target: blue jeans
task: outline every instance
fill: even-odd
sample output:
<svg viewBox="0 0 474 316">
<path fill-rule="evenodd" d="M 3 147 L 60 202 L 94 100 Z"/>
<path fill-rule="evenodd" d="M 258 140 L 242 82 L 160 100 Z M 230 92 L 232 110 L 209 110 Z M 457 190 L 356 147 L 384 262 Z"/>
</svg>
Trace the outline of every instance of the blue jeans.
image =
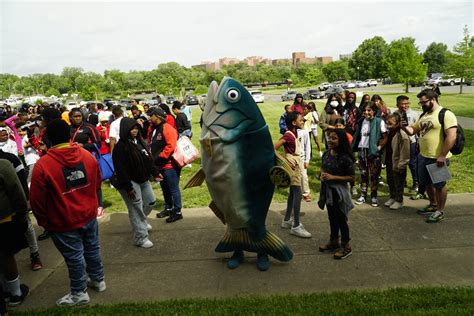
<svg viewBox="0 0 474 316">
<path fill-rule="evenodd" d="M 160 183 L 163 192 L 164 198 L 165 209 L 171 209 L 176 212 L 181 212 L 182 205 L 181 200 L 181 195 L 180 191 L 179 184 L 181 169 L 179 168 L 173 168 L 167 169 L 162 170 L 163 179 Z"/>
<path fill-rule="evenodd" d="M 98 224 L 95 218 L 81 228 L 67 232 L 50 232 L 53 241 L 56 247 L 63 256 L 68 268 L 70 283 L 71 293 L 77 293 L 87 290 L 87 274 L 93 281 L 102 281 L 104 278 L 103 264 L 100 254 L 100 248 L 98 234 Z"/>
<path fill-rule="evenodd" d="M 441 189 L 446 185 L 446 181 L 435 183 L 433 184 L 430 176 L 426 168 L 427 165 L 435 163 L 437 159 L 430 158 L 426 158 L 420 154 L 418 156 L 418 171 L 419 181 L 420 185 L 425 185 L 423 186 L 431 185 L 435 188 L 437 189 Z M 446 158 L 446 166 L 450 166 L 450 160 Z"/>
<path fill-rule="evenodd" d="M 417 166 L 418 160 L 418 155 L 417 144 L 416 142 L 410 144 L 410 155 L 409 168 L 412 175 L 413 183 L 414 185 L 419 183 Z"/>
<path fill-rule="evenodd" d="M 136 244 L 139 244 L 148 238 L 147 221 L 147 217 L 150 213 L 155 205 L 156 199 L 153 189 L 149 181 L 142 183 L 131 181 L 134 190 L 136 194 L 136 200 L 131 200 L 125 190 L 119 190 L 120 193 L 127 207 L 130 221 L 134 236 L 134 240 Z"/>
</svg>

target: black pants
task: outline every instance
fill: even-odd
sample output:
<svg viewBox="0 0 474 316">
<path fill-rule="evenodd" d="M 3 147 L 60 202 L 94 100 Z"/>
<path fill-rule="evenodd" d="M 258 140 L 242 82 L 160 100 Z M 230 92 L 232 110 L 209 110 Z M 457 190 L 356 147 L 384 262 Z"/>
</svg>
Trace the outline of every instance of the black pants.
<svg viewBox="0 0 474 316">
<path fill-rule="evenodd" d="M 338 203 L 335 203 L 335 205 L 327 205 L 328 215 L 329 220 L 330 224 L 331 235 L 330 239 L 337 239 L 339 235 L 339 230 L 341 233 L 341 239 L 342 243 L 350 241 L 349 229 L 348 222 L 347 224 L 348 219 L 346 215 L 340 210 Z M 339 197 L 336 190 L 332 189 L 333 201 L 338 201 Z"/>
</svg>

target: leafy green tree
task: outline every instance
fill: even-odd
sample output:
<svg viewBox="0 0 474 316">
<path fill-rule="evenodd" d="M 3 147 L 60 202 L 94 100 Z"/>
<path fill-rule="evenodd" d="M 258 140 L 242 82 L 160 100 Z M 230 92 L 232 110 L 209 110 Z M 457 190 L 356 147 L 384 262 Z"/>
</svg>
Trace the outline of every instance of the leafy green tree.
<svg viewBox="0 0 474 316">
<path fill-rule="evenodd" d="M 432 42 L 427 48 L 423 54 L 423 63 L 428 64 L 428 73 L 443 73 L 446 67 L 447 61 L 448 52 L 447 45 L 443 43 L 438 43 Z"/>
<path fill-rule="evenodd" d="M 322 71 L 323 75 L 324 74 L 328 81 L 344 80 L 348 80 L 349 78 L 349 71 L 348 62 L 344 60 L 339 60 L 341 61 L 335 61 L 323 66 Z"/>
<path fill-rule="evenodd" d="M 453 53 L 448 55 L 448 62 L 447 69 L 450 73 L 454 74 L 462 79 L 460 86 L 460 94 L 464 93 L 463 92 L 463 86 L 466 81 L 472 82 L 474 78 L 474 38 L 470 34 L 467 25 L 463 28 L 463 40 L 455 45 L 453 49 Z"/>
<path fill-rule="evenodd" d="M 405 84 L 405 92 L 408 93 L 409 83 L 422 81 L 425 77 L 427 69 L 427 65 L 423 64 L 423 58 L 421 54 L 419 54 L 418 49 L 413 38 L 401 38 L 403 39 L 396 40 L 390 43 L 389 47 L 385 54 L 383 62 L 386 66 L 388 75 L 396 82 L 401 82 Z"/>
<path fill-rule="evenodd" d="M 83 73 L 83 69 L 78 67 L 64 67 L 62 72 L 61 75 L 63 77 L 67 80 L 69 87 L 70 91 L 71 90 L 77 91 L 76 79 Z"/>
<path fill-rule="evenodd" d="M 380 36 L 376 36 L 372 38 L 364 40 L 353 53 L 351 58 L 349 60 L 349 68 L 351 69 L 351 73 L 358 73 L 361 80 L 372 78 L 382 78 L 385 71 L 384 65 L 382 62 L 384 55 L 388 48 L 386 41 Z"/>
</svg>

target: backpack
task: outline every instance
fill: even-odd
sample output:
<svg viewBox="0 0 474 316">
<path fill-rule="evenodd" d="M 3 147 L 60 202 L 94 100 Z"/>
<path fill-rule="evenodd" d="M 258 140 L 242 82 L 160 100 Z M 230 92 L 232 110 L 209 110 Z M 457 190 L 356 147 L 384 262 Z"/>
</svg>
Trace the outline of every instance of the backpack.
<svg viewBox="0 0 474 316">
<path fill-rule="evenodd" d="M 453 155 L 457 155 L 461 154 L 464 148 L 465 144 L 465 137 L 464 132 L 462 126 L 458 123 L 457 128 L 455 142 L 450 151 Z M 444 137 L 445 139 L 446 135 L 444 131 L 444 121 L 445 113 L 450 110 L 446 108 L 442 108 L 439 113 L 438 118 L 439 121 L 441 125 L 443 132 Z M 426 113 L 421 113 L 420 118 L 425 114 Z"/>
</svg>

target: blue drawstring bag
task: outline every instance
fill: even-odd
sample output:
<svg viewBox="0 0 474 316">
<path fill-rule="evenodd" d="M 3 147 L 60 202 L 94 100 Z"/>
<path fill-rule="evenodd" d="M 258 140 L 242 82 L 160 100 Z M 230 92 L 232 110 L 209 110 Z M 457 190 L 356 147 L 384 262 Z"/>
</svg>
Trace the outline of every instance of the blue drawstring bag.
<svg viewBox="0 0 474 316">
<path fill-rule="evenodd" d="M 96 148 L 96 152 L 95 156 L 99 164 L 102 176 L 102 180 L 107 180 L 113 177 L 114 173 L 114 167 L 111 154 L 110 153 L 103 155 L 100 154 L 100 150 L 96 144 L 94 144 L 95 148 Z"/>
</svg>

